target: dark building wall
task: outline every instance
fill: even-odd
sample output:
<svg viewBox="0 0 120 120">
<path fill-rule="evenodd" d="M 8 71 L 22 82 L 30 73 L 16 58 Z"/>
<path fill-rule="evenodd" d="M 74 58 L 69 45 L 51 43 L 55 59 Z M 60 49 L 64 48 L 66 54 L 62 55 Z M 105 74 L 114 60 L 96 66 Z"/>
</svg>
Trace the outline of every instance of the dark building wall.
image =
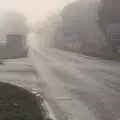
<svg viewBox="0 0 120 120">
<path fill-rule="evenodd" d="M 100 26 L 104 32 L 104 33 L 109 41 L 110 40 L 111 40 L 113 47 L 113 49 L 116 49 L 117 46 L 120 45 L 120 39 L 115 40 L 114 38 L 113 40 L 111 36 L 115 35 L 113 34 L 115 33 L 110 33 L 111 35 L 108 35 L 107 30 L 109 25 L 112 24 L 116 24 L 118 26 L 120 23 L 120 0 L 100 0 L 101 2 L 101 7 L 99 13 L 99 19 L 100 17 L 99 22 Z M 120 34 L 120 29 L 116 28 L 117 29 L 113 31 L 116 31 L 115 36 L 119 36 Z"/>
<path fill-rule="evenodd" d="M 101 17 L 103 17 L 105 19 L 109 19 L 111 21 L 119 22 L 120 20 L 120 0 L 101 0 L 101 8 L 100 13 Z"/>
</svg>

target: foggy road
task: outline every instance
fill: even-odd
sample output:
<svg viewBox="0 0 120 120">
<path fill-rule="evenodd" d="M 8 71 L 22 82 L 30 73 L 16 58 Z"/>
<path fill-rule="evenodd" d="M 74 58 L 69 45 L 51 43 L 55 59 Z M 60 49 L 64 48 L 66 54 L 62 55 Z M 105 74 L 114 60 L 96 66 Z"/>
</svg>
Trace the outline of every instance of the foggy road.
<svg viewBox="0 0 120 120">
<path fill-rule="evenodd" d="M 57 102 L 63 111 L 67 114 L 69 119 L 76 120 L 109 120 L 119 120 L 120 116 L 120 93 L 119 95 L 120 89 L 120 64 L 117 62 L 109 61 L 105 60 L 97 59 L 90 57 L 73 53 L 71 53 L 54 49 L 47 49 L 41 52 L 32 51 L 31 54 L 35 66 L 40 75 L 40 80 L 41 78 L 42 82 L 47 84 L 49 86 L 43 88 L 45 93 L 51 95 Z"/>
<path fill-rule="evenodd" d="M 11 83 L 25 88 L 29 90 L 32 89 L 38 89 L 46 98 L 56 116 L 57 119 L 67 120 L 71 119 L 72 120 L 111 120 L 119 120 L 120 110 L 120 84 L 119 80 L 120 74 L 120 64 L 117 62 L 103 60 L 73 53 L 62 51 L 55 49 L 47 49 L 40 52 L 33 50 L 31 52 L 31 58 L 11 60 L 5 60 L 5 64 L 0 66 L 0 81 L 5 82 Z"/>
</svg>

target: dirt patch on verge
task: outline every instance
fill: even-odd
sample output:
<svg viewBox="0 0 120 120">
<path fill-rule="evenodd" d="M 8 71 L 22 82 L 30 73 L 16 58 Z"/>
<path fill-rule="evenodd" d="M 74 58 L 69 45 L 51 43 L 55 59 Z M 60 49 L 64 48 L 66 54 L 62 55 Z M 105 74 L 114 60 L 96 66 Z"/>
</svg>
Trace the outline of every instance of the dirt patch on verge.
<svg viewBox="0 0 120 120">
<path fill-rule="evenodd" d="M 42 112 L 42 106 L 41 109 L 40 108 L 40 104 L 38 107 L 36 96 L 24 89 L 7 83 L 1 83 L 0 81 L 0 120 L 44 120 L 44 118 Z"/>
</svg>

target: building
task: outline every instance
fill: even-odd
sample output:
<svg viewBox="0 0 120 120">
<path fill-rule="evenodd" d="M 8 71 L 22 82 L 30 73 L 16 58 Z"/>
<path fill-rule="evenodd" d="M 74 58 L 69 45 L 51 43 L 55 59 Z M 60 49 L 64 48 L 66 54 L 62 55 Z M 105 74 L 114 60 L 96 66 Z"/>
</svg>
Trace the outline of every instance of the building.
<svg viewBox="0 0 120 120">
<path fill-rule="evenodd" d="M 108 39 L 112 41 L 113 48 L 117 53 L 117 49 L 119 49 L 120 47 L 120 5 L 119 7 L 120 3 L 120 0 L 101 0 L 101 7 L 99 13 L 99 22 L 101 27 L 105 34 L 107 38 Z"/>
<path fill-rule="evenodd" d="M 28 32 L 24 16 L 20 15 L 22 14 L 14 13 L 5 13 L 0 20 L 0 59 L 10 59 L 17 58 L 21 57 L 26 56 L 27 50 L 28 52 L 27 47 L 27 36 Z"/>
</svg>

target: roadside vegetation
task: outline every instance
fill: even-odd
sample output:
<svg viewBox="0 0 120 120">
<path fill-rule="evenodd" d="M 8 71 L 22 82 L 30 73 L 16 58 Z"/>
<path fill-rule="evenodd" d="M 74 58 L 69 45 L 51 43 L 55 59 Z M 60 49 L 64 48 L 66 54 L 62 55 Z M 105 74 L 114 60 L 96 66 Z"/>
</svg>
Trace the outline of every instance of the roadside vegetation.
<svg viewBox="0 0 120 120">
<path fill-rule="evenodd" d="M 37 26 L 35 31 L 36 41 L 39 45 L 39 48 L 58 48 L 58 49 L 70 51 L 88 55 L 92 56 L 99 57 L 107 59 L 119 59 L 119 56 L 114 50 L 111 40 L 109 40 L 105 34 L 105 33 L 101 26 L 100 22 L 99 13 L 100 9 L 100 5 L 101 5 L 99 0 L 86 1 L 82 1 L 78 0 L 76 1 L 75 1 L 66 5 L 60 12 L 53 15 L 49 16 L 47 20 L 43 22 L 37 23 Z"/>
</svg>

